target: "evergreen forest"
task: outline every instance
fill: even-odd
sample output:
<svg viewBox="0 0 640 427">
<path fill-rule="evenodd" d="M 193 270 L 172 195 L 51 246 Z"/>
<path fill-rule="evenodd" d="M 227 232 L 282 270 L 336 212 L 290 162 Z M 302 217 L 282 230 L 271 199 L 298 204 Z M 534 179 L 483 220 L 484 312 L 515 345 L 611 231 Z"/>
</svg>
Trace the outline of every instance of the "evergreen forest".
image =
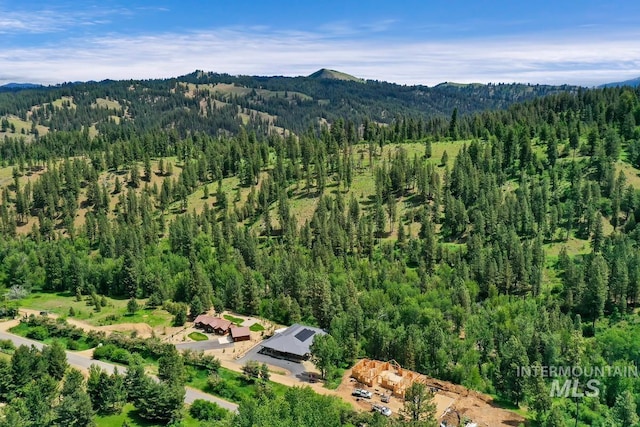
<svg viewBox="0 0 640 427">
<path fill-rule="evenodd" d="M 264 318 L 283 325 L 300 323 L 317 326 L 330 333 L 314 346 L 326 379 L 336 379 L 359 358 L 397 361 L 403 367 L 488 394 L 524 416 L 530 426 L 631 426 L 640 423 L 640 380 L 633 376 L 600 378 L 599 393 L 578 398 L 549 396 L 553 379 L 520 376 L 517 366 L 637 366 L 640 356 L 640 89 L 627 87 L 595 89 L 517 85 L 441 85 L 431 88 L 374 82 L 234 76 L 198 72 L 174 79 L 142 81 L 104 81 L 0 92 L 0 281 L 6 308 L 35 293 L 63 294 L 72 299 L 111 297 L 167 308 L 178 323 L 213 307 Z M 159 422 L 179 422 L 171 391 L 182 380 L 171 375 L 157 383 L 139 373 L 140 387 L 131 386 L 132 366 L 125 375 L 91 372 L 88 380 L 62 365 L 54 347 L 40 351 L 21 348 L 1 364 L 0 398 L 7 402 L 0 425 L 91 425 L 94 413 L 116 411 L 131 402 L 145 408 L 144 399 L 158 399 L 169 408 Z M 256 402 L 241 404 L 238 414 L 202 425 L 396 425 L 399 420 L 376 417 L 362 421 L 340 403 L 293 388 L 283 397 L 264 392 Z M 92 396 L 109 388 L 116 381 L 113 409 L 107 398 Z M 85 418 L 71 424 L 60 421 L 82 411 Z M 407 425 L 431 425 L 415 419 Z"/>
</svg>

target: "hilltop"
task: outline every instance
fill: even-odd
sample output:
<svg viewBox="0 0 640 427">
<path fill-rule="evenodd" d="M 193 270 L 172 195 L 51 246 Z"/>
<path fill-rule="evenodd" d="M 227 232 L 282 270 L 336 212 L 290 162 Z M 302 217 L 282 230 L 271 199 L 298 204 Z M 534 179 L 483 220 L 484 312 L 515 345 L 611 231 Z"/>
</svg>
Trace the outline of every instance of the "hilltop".
<svg viewBox="0 0 640 427">
<path fill-rule="evenodd" d="M 640 86 L 640 77 L 635 78 L 619 82 L 606 83 L 602 85 L 599 86 L 599 88 L 613 87 L 630 86 L 635 87 Z"/>
<path fill-rule="evenodd" d="M 351 81 L 364 82 L 364 80 L 356 77 L 349 74 L 334 70 L 323 68 L 309 75 L 308 78 L 315 79 L 323 79 L 340 80 Z"/>
</svg>

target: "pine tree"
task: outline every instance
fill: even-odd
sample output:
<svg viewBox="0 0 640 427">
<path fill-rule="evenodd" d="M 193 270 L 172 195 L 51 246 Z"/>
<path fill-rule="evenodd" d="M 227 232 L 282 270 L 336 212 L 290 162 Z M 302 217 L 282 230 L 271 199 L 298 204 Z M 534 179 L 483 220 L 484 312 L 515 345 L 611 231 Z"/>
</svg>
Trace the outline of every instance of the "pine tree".
<svg viewBox="0 0 640 427">
<path fill-rule="evenodd" d="M 458 109 L 457 107 L 453 109 L 452 115 L 449 124 L 449 137 L 453 140 L 457 140 L 458 138 L 458 128 L 457 121 L 458 113 Z"/>
<path fill-rule="evenodd" d="M 433 423 L 435 420 L 435 415 L 436 407 L 433 401 L 433 394 L 424 383 L 415 382 L 410 385 L 405 392 L 403 412 L 407 415 L 410 420 L 415 423 L 421 422 L 428 423 Z"/>
<path fill-rule="evenodd" d="M 558 153 L 557 140 L 553 137 L 551 137 L 547 143 L 547 160 L 550 166 L 553 167 L 555 166 L 558 157 Z"/>
<path fill-rule="evenodd" d="M 608 267 L 606 261 L 600 254 L 596 254 L 592 258 L 589 264 L 588 273 L 585 277 L 586 281 L 586 286 L 585 295 L 583 303 L 585 312 L 591 317 L 594 327 L 597 319 L 603 316 L 607 296 L 608 280 Z"/>
<path fill-rule="evenodd" d="M 447 166 L 449 158 L 446 150 L 444 150 L 444 151 L 441 158 L 440 165 L 444 167 Z"/>
<path fill-rule="evenodd" d="M 146 183 L 151 181 L 152 173 L 152 167 L 150 159 L 148 155 L 147 154 L 144 158 L 144 175 Z"/>
<path fill-rule="evenodd" d="M 202 314 L 205 310 L 201 301 L 198 295 L 196 295 L 192 298 L 190 306 L 190 315 L 193 319 L 194 318 L 200 314 Z"/>
<path fill-rule="evenodd" d="M 376 233 L 377 237 L 381 237 L 385 234 L 386 218 L 385 211 L 382 204 L 381 197 L 377 196 L 374 208 L 374 216 L 376 229 Z"/>
<path fill-rule="evenodd" d="M 133 163 L 135 164 L 131 167 L 130 174 L 130 176 L 129 185 L 134 188 L 138 188 L 140 185 L 140 175 L 139 170 L 137 164 Z"/>
<path fill-rule="evenodd" d="M 612 410 L 613 416 L 619 426 L 634 426 L 640 421 L 636 411 L 636 401 L 633 395 L 629 390 L 626 390 L 616 398 L 615 404 Z"/>
<path fill-rule="evenodd" d="M 118 177 L 116 177 L 115 181 L 114 194 L 118 194 L 121 193 L 122 189 L 122 185 Z"/>
<path fill-rule="evenodd" d="M 130 298 L 127 304 L 127 313 L 131 315 L 134 315 L 140 308 L 139 304 L 138 303 L 135 298 Z"/>
</svg>

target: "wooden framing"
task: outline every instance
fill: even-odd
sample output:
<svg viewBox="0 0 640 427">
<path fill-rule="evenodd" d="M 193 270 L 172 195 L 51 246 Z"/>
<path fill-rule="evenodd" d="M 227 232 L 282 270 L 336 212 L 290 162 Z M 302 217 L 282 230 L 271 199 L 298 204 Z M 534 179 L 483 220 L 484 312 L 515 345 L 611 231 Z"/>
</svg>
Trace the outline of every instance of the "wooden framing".
<svg viewBox="0 0 640 427">
<path fill-rule="evenodd" d="M 426 383 L 427 378 L 423 375 L 412 371 L 403 369 L 395 360 L 385 362 L 367 359 L 361 359 L 352 369 L 352 377 L 361 383 L 373 387 L 379 386 L 389 391 L 396 397 L 403 399 L 407 388 L 411 386 L 414 382 Z"/>
</svg>

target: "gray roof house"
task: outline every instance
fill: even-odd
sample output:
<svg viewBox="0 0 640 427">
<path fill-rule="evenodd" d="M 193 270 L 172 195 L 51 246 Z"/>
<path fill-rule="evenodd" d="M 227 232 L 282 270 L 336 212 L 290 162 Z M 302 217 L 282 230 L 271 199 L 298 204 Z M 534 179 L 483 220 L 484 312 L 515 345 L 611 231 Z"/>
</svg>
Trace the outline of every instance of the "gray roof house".
<svg viewBox="0 0 640 427">
<path fill-rule="evenodd" d="M 261 352 L 277 358 L 282 358 L 296 361 L 305 360 L 310 357 L 310 347 L 313 342 L 315 335 L 325 335 L 326 332 L 318 328 L 298 324 L 294 324 L 280 332 L 277 332 L 270 338 L 261 343 L 262 348 Z"/>
</svg>

